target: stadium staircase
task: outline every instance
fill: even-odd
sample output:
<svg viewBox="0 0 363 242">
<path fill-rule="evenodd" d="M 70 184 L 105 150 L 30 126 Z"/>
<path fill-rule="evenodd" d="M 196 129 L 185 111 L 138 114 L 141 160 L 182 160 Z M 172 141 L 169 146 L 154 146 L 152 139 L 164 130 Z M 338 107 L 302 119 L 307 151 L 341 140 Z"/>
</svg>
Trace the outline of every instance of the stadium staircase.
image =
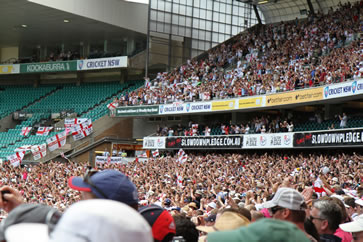
<svg viewBox="0 0 363 242">
<path fill-rule="evenodd" d="M 0 111 L 4 118 L 16 110 L 28 114 L 29 118 L 6 132 L 0 132 L 0 159 L 5 160 L 7 156 L 14 154 L 14 150 L 19 147 L 26 145 L 33 145 L 45 143 L 47 139 L 62 131 L 60 128 L 64 128 L 64 120 L 54 125 L 55 129 L 47 136 L 35 136 L 36 129 L 33 129 L 31 134 L 25 137 L 21 135 L 22 127 L 31 127 L 38 126 L 40 122 L 49 121 L 52 113 L 59 113 L 65 110 L 73 112 L 75 116 L 88 118 L 92 118 L 95 133 L 102 132 L 102 127 L 107 127 L 118 120 L 113 119 L 109 119 L 108 114 L 107 104 L 111 103 L 116 96 L 120 96 L 125 93 L 133 91 L 142 85 L 144 81 L 134 81 L 136 82 L 120 84 L 118 82 L 100 83 L 88 83 L 77 86 L 74 84 L 66 84 L 59 87 L 55 86 L 44 86 L 37 88 L 29 86 L 17 88 L 19 86 L 5 87 L 0 94 L 1 101 L 6 99 L 3 97 L 9 97 L 7 103 L 12 108 L 2 105 Z M 50 153 L 40 161 L 46 161 L 60 154 L 60 152 L 66 152 L 77 146 L 79 142 L 74 143 L 72 137 L 67 137 L 67 145 L 63 148 Z M 32 155 L 26 155 L 25 159 L 32 161 Z M 48 126 L 50 125 L 39 125 L 41 126 Z"/>
</svg>

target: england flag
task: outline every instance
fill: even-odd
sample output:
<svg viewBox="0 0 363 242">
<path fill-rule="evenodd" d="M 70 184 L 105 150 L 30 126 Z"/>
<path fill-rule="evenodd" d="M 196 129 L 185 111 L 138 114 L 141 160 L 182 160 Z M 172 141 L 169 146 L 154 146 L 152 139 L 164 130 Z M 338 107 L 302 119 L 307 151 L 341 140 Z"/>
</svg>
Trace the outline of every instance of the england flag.
<svg viewBox="0 0 363 242">
<path fill-rule="evenodd" d="M 64 124 L 65 128 L 69 128 L 80 124 L 88 120 L 86 119 L 88 118 L 74 118 L 72 119 L 65 119 Z"/>
<path fill-rule="evenodd" d="M 36 133 L 37 136 L 47 136 L 49 133 L 53 128 L 54 127 L 39 127 Z"/>
<path fill-rule="evenodd" d="M 159 156 L 159 152 L 160 151 L 156 150 L 152 152 L 152 154 L 154 158 Z"/>
<path fill-rule="evenodd" d="M 45 144 L 37 145 L 32 146 L 31 150 L 34 158 L 34 160 L 38 160 L 46 156 L 46 144 L 44 143 Z"/>
<path fill-rule="evenodd" d="M 93 131 L 92 121 L 91 119 L 87 119 L 86 121 L 78 125 L 76 125 L 72 127 L 71 128 L 72 135 L 75 142 L 76 141 L 82 139 L 90 135 Z"/>
<path fill-rule="evenodd" d="M 107 107 L 109 110 L 113 110 L 117 108 L 118 107 L 118 103 L 117 102 L 113 102 L 109 104 L 108 103 Z"/>
<path fill-rule="evenodd" d="M 20 166 L 25 154 L 25 151 L 21 151 L 23 152 L 17 152 L 14 154 L 7 157 L 7 161 L 8 159 L 10 163 L 13 167 L 17 167 Z"/>
<path fill-rule="evenodd" d="M 66 143 L 66 131 L 64 131 L 62 132 L 57 134 L 46 140 L 48 147 L 50 151 L 53 151 L 65 145 Z"/>
<path fill-rule="evenodd" d="M 25 136 L 27 136 L 30 132 L 32 129 L 32 127 L 22 127 L 22 131 L 21 131 L 20 135 Z"/>
</svg>

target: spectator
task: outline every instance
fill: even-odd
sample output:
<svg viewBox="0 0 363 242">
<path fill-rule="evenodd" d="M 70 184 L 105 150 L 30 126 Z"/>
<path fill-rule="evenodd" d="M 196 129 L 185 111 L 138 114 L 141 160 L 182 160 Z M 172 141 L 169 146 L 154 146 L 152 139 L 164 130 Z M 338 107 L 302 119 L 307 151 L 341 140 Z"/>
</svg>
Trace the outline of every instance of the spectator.
<svg viewBox="0 0 363 242">
<path fill-rule="evenodd" d="M 363 215 L 359 215 L 355 221 L 339 225 L 342 230 L 352 233 L 353 237 L 353 242 L 359 242 L 363 241 Z"/>
<path fill-rule="evenodd" d="M 340 128 L 346 128 L 347 124 L 347 119 L 348 119 L 345 113 L 344 112 L 342 116 L 339 115 L 340 123 Z"/>
<path fill-rule="evenodd" d="M 173 216 L 175 223 L 176 228 L 176 232 L 175 237 L 177 238 L 184 239 L 185 242 L 198 242 L 199 234 L 197 229 L 196 228 L 195 224 L 188 219 L 182 216 Z"/>
<path fill-rule="evenodd" d="M 320 236 L 320 240 L 323 242 L 328 241 L 333 241 L 340 242 L 342 239 L 334 235 L 335 232 L 341 222 L 342 214 L 340 207 L 333 201 L 329 200 L 320 200 L 314 201 L 312 209 L 310 212 L 310 218 L 314 224 Z"/>
</svg>

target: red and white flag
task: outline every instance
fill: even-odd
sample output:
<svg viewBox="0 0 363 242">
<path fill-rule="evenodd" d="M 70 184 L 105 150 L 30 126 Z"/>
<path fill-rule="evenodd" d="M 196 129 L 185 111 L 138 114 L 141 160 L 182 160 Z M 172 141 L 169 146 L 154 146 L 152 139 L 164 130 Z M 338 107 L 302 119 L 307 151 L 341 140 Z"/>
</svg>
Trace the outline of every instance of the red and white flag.
<svg viewBox="0 0 363 242">
<path fill-rule="evenodd" d="M 25 136 L 27 136 L 30 132 L 32 129 L 32 127 L 22 127 L 22 131 L 21 131 L 20 135 Z"/>
<path fill-rule="evenodd" d="M 144 153 L 137 155 L 138 158 L 147 158 L 147 155 L 145 151 Z"/>
<path fill-rule="evenodd" d="M 53 128 L 54 127 L 39 127 L 36 133 L 37 136 L 47 136 L 49 133 Z"/>
<path fill-rule="evenodd" d="M 53 151 L 65 145 L 66 143 L 66 131 L 64 131 L 62 132 L 57 134 L 46 140 L 48 147 L 50 151 Z"/>
<path fill-rule="evenodd" d="M 159 156 L 159 152 L 158 149 L 154 151 L 153 150 L 152 154 L 154 158 Z"/>
<path fill-rule="evenodd" d="M 184 150 L 183 149 L 179 149 L 178 153 L 178 157 L 184 156 L 185 154 Z"/>
<path fill-rule="evenodd" d="M 10 163 L 13 167 L 17 167 L 20 166 L 22 160 L 23 160 L 25 153 L 25 151 L 21 151 L 23 152 L 16 152 L 15 154 L 8 156 L 7 157 L 7 161 L 8 159 Z"/>
<path fill-rule="evenodd" d="M 111 102 L 111 103 L 107 105 L 107 107 L 109 110 L 113 110 L 117 108 L 118 106 L 118 102 Z"/>
<path fill-rule="evenodd" d="M 19 147 L 14 150 L 14 152 L 23 152 L 24 151 L 25 152 L 32 149 L 30 148 L 33 146 L 29 145 L 24 145 L 20 147 Z"/>
<path fill-rule="evenodd" d="M 185 161 L 187 161 L 188 156 L 185 154 L 184 155 L 179 157 L 178 160 L 182 165 Z"/>
<path fill-rule="evenodd" d="M 34 160 L 37 160 L 43 158 L 45 155 L 46 157 L 46 144 L 44 143 L 45 144 L 37 145 L 32 146 L 31 150 L 34 157 Z"/>
<path fill-rule="evenodd" d="M 88 120 L 86 119 L 88 118 L 74 118 L 72 119 L 65 119 L 64 123 L 64 127 L 67 128 L 74 127 L 72 126 L 78 125 Z"/>
<path fill-rule="evenodd" d="M 319 198 L 323 196 L 326 196 L 327 194 L 325 190 L 322 186 L 323 183 L 322 182 L 320 178 L 318 177 L 315 181 L 313 185 L 314 192 L 318 195 Z"/>
<path fill-rule="evenodd" d="M 177 185 L 180 187 L 184 186 L 183 185 L 183 178 L 181 175 L 180 176 L 178 172 L 176 173 L 177 177 Z"/>
<path fill-rule="evenodd" d="M 86 119 L 88 120 L 78 125 L 76 125 L 72 127 L 71 128 L 72 135 L 74 140 L 75 141 L 79 140 L 88 136 L 93 132 L 93 128 L 91 119 Z"/>
</svg>

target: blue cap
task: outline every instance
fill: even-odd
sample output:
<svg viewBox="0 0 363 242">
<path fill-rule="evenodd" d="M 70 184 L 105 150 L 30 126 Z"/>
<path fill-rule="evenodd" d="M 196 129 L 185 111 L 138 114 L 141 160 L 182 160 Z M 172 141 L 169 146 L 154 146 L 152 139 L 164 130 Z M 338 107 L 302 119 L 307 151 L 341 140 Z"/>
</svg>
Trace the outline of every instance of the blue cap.
<svg viewBox="0 0 363 242">
<path fill-rule="evenodd" d="M 171 204 L 171 200 L 168 198 L 166 198 L 164 202 L 165 205 L 170 205 Z"/>
<path fill-rule="evenodd" d="M 99 198 L 104 198 L 121 202 L 129 205 L 133 205 L 138 204 L 138 195 L 136 186 L 129 180 L 129 178 L 119 171 L 110 169 L 97 172 L 93 175 L 90 178 L 94 186 L 95 186 L 104 193 L 108 197 L 105 197 L 97 191 L 98 190 L 86 183 L 82 177 L 75 177 L 73 176 L 69 178 L 68 183 L 71 188 L 75 190 L 82 191 L 91 192 Z"/>
</svg>

